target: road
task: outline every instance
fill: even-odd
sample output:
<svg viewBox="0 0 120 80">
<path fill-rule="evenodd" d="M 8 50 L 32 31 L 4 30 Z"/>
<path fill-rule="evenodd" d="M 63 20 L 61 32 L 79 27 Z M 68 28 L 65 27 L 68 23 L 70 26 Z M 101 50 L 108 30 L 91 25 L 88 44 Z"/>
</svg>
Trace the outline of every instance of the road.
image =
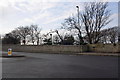
<svg viewBox="0 0 120 80">
<path fill-rule="evenodd" d="M 17 58 L 3 58 L 2 64 L 3 72 L 2 74 L 3 78 L 117 78 L 118 76 L 118 57 L 106 56 L 98 56 L 80 55 L 70 55 L 56 54 L 52 54 L 34 53 L 29 53 L 19 52 L 15 52 L 12 54 L 24 55 L 27 57 Z"/>
</svg>

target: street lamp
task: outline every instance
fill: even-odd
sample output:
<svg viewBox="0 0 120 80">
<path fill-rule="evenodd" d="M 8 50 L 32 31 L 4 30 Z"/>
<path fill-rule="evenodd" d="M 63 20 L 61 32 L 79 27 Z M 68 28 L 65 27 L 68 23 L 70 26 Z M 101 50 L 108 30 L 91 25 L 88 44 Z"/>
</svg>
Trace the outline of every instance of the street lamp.
<svg viewBox="0 0 120 80">
<path fill-rule="evenodd" d="M 76 6 L 78 14 L 78 27 L 80 27 L 79 16 L 79 6 Z"/>
<path fill-rule="evenodd" d="M 77 9 L 77 12 L 78 12 L 78 26 L 80 28 L 80 22 L 79 22 L 79 6 L 76 6 Z M 81 34 L 78 34 L 78 36 L 81 36 Z M 79 45 L 80 45 L 80 42 L 79 42 Z M 81 40 L 80 40 L 81 41 Z"/>
<path fill-rule="evenodd" d="M 78 14 L 78 26 L 80 30 L 81 28 L 79 18 L 79 6 L 76 6 Z M 81 36 L 81 32 L 77 35 L 80 36 Z M 79 44 L 79 46 L 81 42 L 81 38 Z M 81 53 L 82 51 L 82 45 L 81 47 Z"/>
<path fill-rule="evenodd" d="M 118 43 L 120 46 L 120 27 L 118 27 Z"/>
<path fill-rule="evenodd" d="M 52 34 L 50 34 L 51 38 L 51 42 L 53 45 L 52 38 Z"/>
</svg>

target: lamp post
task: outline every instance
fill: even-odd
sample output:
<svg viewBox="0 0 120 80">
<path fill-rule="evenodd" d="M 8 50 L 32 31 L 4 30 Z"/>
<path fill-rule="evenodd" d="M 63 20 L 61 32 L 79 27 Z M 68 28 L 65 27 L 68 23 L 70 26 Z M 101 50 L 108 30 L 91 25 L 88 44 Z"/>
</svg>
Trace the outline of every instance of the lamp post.
<svg viewBox="0 0 120 80">
<path fill-rule="evenodd" d="M 51 38 L 51 44 L 53 44 L 52 39 L 52 34 L 50 34 Z"/>
<path fill-rule="evenodd" d="M 80 22 L 79 22 L 79 6 L 76 6 L 77 9 L 77 12 L 78 12 L 78 26 L 80 28 Z M 78 34 L 78 36 L 81 36 L 81 34 Z M 80 42 L 79 42 L 79 45 L 80 45 Z M 81 40 L 80 40 L 81 41 Z"/>
<path fill-rule="evenodd" d="M 79 6 L 76 6 L 78 14 L 78 27 L 80 27 L 79 16 Z"/>
<path fill-rule="evenodd" d="M 118 27 L 118 43 L 120 46 L 120 27 Z"/>
<path fill-rule="evenodd" d="M 78 14 L 78 26 L 80 30 L 81 28 L 79 18 L 79 6 L 76 6 Z M 79 38 L 81 37 L 81 32 L 78 34 Z M 82 44 L 81 46 L 81 54 L 82 52 Z M 79 44 L 79 46 L 81 42 L 81 38 Z"/>
<path fill-rule="evenodd" d="M 1 39 L 2 39 L 0 34 L 0 44 L 2 44 L 2 40 Z M 0 46 L 2 46 L 0 45 Z"/>
</svg>

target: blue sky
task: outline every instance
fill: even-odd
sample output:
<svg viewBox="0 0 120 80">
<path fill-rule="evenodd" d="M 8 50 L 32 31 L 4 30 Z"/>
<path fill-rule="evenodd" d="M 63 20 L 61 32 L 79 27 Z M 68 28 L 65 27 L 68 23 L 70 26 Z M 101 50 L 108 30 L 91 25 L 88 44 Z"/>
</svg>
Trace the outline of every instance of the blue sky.
<svg viewBox="0 0 120 80">
<path fill-rule="evenodd" d="M 43 32 L 46 32 L 52 29 L 55 29 L 60 27 L 62 22 L 63 22 L 65 18 L 70 17 L 68 16 L 76 15 L 77 11 L 75 6 L 78 5 L 80 7 L 80 11 L 82 11 L 84 6 L 82 0 L 70 0 L 66 1 L 60 0 L 1 0 L 0 7 L 0 34 L 4 34 L 9 32 L 20 26 L 25 26 L 33 24 L 38 24 L 39 27 L 41 27 Z M 106 27 L 112 27 L 117 25 L 118 23 L 118 16 L 117 18 L 118 13 L 117 10 L 118 12 L 117 1 L 119 0 L 114 0 L 114 2 L 111 1 L 113 0 L 111 0 L 110 1 L 108 9 L 110 9 L 112 14 L 111 17 L 111 18 L 115 19 Z M 91 1 L 96 1 L 94 0 L 84 0 L 84 2 Z M 104 1 L 109 1 L 109 0 L 101 0 Z"/>
</svg>

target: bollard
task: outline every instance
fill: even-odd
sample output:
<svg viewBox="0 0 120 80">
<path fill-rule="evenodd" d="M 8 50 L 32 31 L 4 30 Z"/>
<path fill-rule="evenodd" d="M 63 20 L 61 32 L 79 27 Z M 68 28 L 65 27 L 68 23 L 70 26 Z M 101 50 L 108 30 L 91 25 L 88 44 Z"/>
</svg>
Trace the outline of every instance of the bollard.
<svg viewBox="0 0 120 80">
<path fill-rule="evenodd" d="M 8 56 L 11 56 L 12 54 L 12 49 L 10 47 L 8 50 Z"/>
</svg>

